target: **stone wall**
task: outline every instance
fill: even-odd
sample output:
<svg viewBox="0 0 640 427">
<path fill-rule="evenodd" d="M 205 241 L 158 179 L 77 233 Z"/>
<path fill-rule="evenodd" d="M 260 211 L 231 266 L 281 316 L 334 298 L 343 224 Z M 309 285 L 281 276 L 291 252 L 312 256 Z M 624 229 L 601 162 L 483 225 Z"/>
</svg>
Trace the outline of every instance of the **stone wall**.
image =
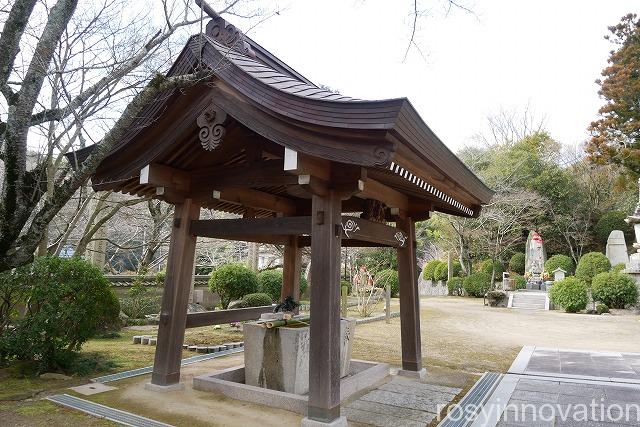
<svg viewBox="0 0 640 427">
<path fill-rule="evenodd" d="M 448 289 L 446 285 L 446 281 L 440 281 L 424 280 L 420 274 L 420 276 L 418 284 L 420 296 L 444 296 L 448 295 Z"/>
</svg>

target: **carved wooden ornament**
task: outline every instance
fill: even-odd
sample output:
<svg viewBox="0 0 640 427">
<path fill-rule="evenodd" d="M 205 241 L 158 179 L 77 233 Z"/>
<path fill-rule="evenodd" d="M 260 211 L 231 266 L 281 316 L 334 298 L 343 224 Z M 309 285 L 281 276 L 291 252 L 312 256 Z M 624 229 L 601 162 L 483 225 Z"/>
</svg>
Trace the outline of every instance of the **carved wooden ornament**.
<svg viewBox="0 0 640 427">
<path fill-rule="evenodd" d="M 199 134 L 200 141 L 203 148 L 208 151 L 213 151 L 219 146 L 225 136 L 226 130 L 224 126 L 224 123 L 227 117 L 227 113 L 216 105 L 212 103 L 199 115 L 196 122 L 200 129 Z"/>
</svg>

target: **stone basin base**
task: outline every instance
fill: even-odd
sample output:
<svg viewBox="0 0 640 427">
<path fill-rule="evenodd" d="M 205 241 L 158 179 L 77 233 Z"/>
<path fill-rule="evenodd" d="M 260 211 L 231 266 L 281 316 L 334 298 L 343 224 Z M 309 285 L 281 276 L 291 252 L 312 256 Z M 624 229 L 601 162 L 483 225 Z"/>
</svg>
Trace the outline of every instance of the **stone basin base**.
<svg viewBox="0 0 640 427">
<path fill-rule="evenodd" d="M 245 371 L 244 366 L 239 366 L 196 377 L 193 380 L 193 388 L 197 390 L 219 392 L 230 398 L 287 410 L 305 415 L 307 414 L 308 396 L 304 394 L 296 394 L 273 390 L 245 384 Z M 389 364 L 357 360 L 351 360 L 349 374 L 340 380 L 341 401 L 345 400 L 356 393 L 372 386 L 389 375 Z"/>
</svg>

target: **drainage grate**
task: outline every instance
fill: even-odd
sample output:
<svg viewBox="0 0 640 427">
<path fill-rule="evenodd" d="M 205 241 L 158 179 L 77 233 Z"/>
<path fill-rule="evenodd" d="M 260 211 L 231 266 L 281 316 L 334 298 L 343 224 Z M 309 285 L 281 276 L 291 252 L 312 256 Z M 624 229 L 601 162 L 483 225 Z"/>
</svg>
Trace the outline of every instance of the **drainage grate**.
<svg viewBox="0 0 640 427">
<path fill-rule="evenodd" d="M 96 417 L 102 418 L 124 425 L 134 427 L 172 427 L 171 425 L 152 420 L 150 419 L 95 403 L 66 394 L 61 394 L 47 397 L 48 400 L 66 407 L 81 411 Z"/>
<path fill-rule="evenodd" d="M 469 425 L 480 410 L 482 406 L 487 400 L 500 381 L 502 374 L 497 373 L 487 372 L 480 379 L 469 391 L 457 405 L 448 414 L 438 425 L 438 427 L 463 427 Z"/>
<path fill-rule="evenodd" d="M 98 377 L 90 380 L 92 382 L 105 383 L 109 382 L 133 377 L 148 374 L 153 371 L 153 366 L 149 366 L 119 373 Z M 244 347 L 240 347 L 227 350 L 190 357 L 182 360 L 181 366 L 189 365 L 195 363 L 244 351 Z"/>
</svg>

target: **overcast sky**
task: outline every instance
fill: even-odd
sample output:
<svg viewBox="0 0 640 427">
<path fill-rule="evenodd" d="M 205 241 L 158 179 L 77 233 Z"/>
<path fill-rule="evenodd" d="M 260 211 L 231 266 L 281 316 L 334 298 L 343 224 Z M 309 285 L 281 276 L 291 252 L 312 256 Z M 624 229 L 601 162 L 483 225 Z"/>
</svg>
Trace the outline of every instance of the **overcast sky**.
<svg viewBox="0 0 640 427">
<path fill-rule="evenodd" d="M 613 46 L 603 38 L 609 26 L 617 23 L 624 14 L 638 11 L 639 0 L 477 0 L 471 4 L 474 14 L 454 10 L 445 16 L 441 0 L 422 0 L 418 2 L 420 9 L 432 8 L 420 19 L 416 41 L 423 55 L 414 48 L 402 62 L 410 34 L 412 0 L 295 0 L 279 3 L 287 8 L 249 33 L 251 37 L 315 83 L 326 85 L 344 94 L 365 99 L 407 97 L 432 129 L 454 151 L 473 142 L 471 138 L 486 126 L 486 117 L 501 110 L 524 109 L 528 104 L 539 117 L 545 117 L 548 129 L 554 138 L 567 145 L 574 145 L 587 139 L 586 129 L 602 103 L 598 96 L 596 81 Z"/>
</svg>

